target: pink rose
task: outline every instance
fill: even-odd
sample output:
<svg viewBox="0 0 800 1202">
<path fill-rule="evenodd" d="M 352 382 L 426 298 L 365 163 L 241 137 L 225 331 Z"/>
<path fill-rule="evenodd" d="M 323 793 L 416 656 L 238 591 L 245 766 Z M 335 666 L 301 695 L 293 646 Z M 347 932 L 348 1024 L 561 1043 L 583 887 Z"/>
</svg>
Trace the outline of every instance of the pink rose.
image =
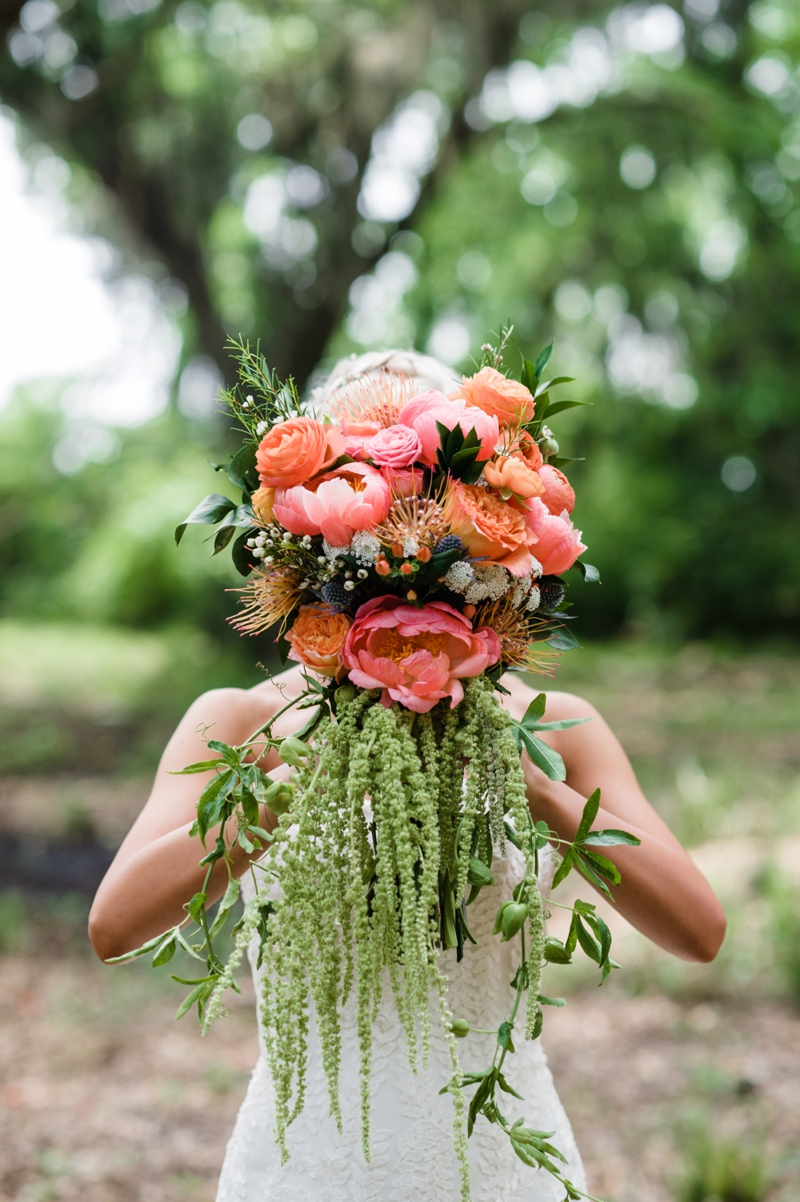
<svg viewBox="0 0 800 1202">
<path fill-rule="evenodd" d="M 381 474 L 386 481 L 395 497 L 408 497 L 421 495 L 424 489 L 424 479 L 423 472 L 417 468 L 411 468 L 397 469 L 386 467 L 380 469 Z"/>
<path fill-rule="evenodd" d="M 558 515 L 565 510 L 571 514 L 575 503 L 575 494 L 566 476 L 557 468 L 549 464 L 545 464 L 539 468 L 538 474 L 544 486 L 542 500 L 551 514 Z"/>
<path fill-rule="evenodd" d="M 367 455 L 378 466 L 396 469 L 408 467 L 420 457 L 422 450 L 422 444 L 418 435 L 411 427 L 401 424 L 381 429 L 367 444 Z"/>
<path fill-rule="evenodd" d="M 533 555 L 540 561 L 544 575 L 558 575 L 566 571 L 587 548 L 581 543 L 581 532 L 575 529 L 566 508 L 559 516 L 551 514 L 542 500 L 537 497 L 528 502 L 528 508 L 525 514 L 525 519 L 536 540 L 532 547 Z"/>
<path fill-rule="evenodd" d="M 403 406 L 398 417 L 398 422 L 412 428 L 420 438 L 422 449 L 419 460 L 428 466 L 436 466 L 436 453 L 440 443 L 437 421 L 451 430 L 458 424 L 465 435 L 473 428 L 481 444 L 478 461 L 483 462 L 491 457 L 499 437 L 499 426 L 497 418 L 469 405 L 461 398 L 449 399 L 442 393 L 432 390 L 414 398 Z"/>
<path fill-rule="evenodd" d="M 387 706 L 394 700 L 417 713 L 429 712 L 443 697 L 450 696 L 452 709 L 462 700 L 464 693 L 460 679 L 479 675 L 500 659 L 501 647 L 497 634 L 488 627 L 473 632 L 471 622 L 446 603 L 432 602 L 419 609 L 407 604 L 397 596 L 385 596 L 368 601 L 358 609 L 341 654 L 351 680 L 359 688 L 383 688 L 382 703 Z"/>
<path fill-rule="evenodd" d="M 370 441 L 382 428 L 379 422 L 375 421 L 348 422 L 342 421 L 340 428 L 345 438 L 344 452 L 354 460 L 363 461 L 368 458 L 367 448 Z"/>
<path fill-rule="evenodd" d="M 321 534 L 333 546 L 347 546 L 356 531 L 373 527 L 383 521 L 387 514 L 392 500 L 390 488 L 379 472 L 367 464 L 353 463 L 337 469 L 308 484 L 277 491 L 273 507 L 276 519 L 284 528 L 294 534 L 307 535 Z"/>
</svg>

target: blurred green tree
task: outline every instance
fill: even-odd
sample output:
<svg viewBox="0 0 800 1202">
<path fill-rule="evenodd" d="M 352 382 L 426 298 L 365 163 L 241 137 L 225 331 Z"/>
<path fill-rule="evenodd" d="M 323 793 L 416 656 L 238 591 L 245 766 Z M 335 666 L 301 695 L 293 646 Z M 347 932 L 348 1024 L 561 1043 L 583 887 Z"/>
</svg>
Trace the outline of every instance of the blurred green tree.
<svg viewBox="0 0 800 1202">
<path fill-rule="evenodd" d="M 186 343 L 224 362 L 224 332 L 258 335 L 276 368 L 305 382 L 321 355 L 410 341 L 462 367 L 483 331 L 511 318 L 523 346 L 557 337 L 557 368 L 579 376 L 578 388 L 599 403 L 564 420 L 564 450 L 587 459 L 574 467 L 584 525 L 605 584 L 580 598 L 584 626 L 600 633 L 630 622 L 658 627 L 661 615 L 684 633 L 798 631 L 800 564 L 795 549 L 800 488 L 800 402 L 795 381 L 800 257 L 798 75 L 800 20 L 788 0 L 685 0 L 682 12 L 664 3 L 544 3 L 534 12 L 521 2 L 311 3 L 93 0 L 77 5 L 32 0 L 4 7 L 9 53 L 0 62 L 0 92 L 38 136 L 95 173 L 115 196 L 128 227 L 188 288 L 192 323 Z M 162 598 L 110 605 L 114 620 L 150 621 L 167 602 Z"/>
</svg>

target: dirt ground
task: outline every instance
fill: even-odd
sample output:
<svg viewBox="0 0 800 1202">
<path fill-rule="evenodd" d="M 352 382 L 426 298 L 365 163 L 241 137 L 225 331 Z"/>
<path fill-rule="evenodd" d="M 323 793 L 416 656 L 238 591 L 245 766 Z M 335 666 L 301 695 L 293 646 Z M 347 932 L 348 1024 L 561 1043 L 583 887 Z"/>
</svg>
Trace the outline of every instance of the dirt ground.
<svg viewBox="0 0 800 1202">
<path fill-rule="evenodd" d="M 48 959 L 7 955 L 0 965 L 0 1202 L 211 1202 L 227 1138 L 257 1053 L 252 998 L 237 1001 L 230 1016 L 202 1040 L 191 1017 L 174 1024 L 175 987 L 143 965 L 110 972 L 84 958 Z M 777 1175 L 770 1199 L 795 1202 L 800 1195 L 800 1014 L 774 1003 L 680 1002 L 653 993 L 628 998 L 613 984 L 610 991 L 580 990 L 561 1011 L 547 1011 L 546 1042 L 552 1067 L 586 1160 L 592 1191 L 610 1202 L 671 1202 L 687 1157 L 680 1145 L 704 1129 L 739 1143 L 762 1147 Z"/>
</svg>

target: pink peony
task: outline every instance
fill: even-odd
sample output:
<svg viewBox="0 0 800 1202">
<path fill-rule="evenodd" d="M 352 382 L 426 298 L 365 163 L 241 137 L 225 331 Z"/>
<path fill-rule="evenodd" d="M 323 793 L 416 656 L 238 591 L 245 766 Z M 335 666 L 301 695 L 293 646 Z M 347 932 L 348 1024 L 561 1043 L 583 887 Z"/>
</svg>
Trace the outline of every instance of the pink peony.
<svg viewBox="0 0 800 1202">
<path fill-rule="evenodd" d="M 367 455 L 377 466 L 397 469 L 409 467 L 421 456 L 422 444 L 417 433 L 407 425 L 401 424 L 381 429 L 367 444 Z"/>
<path fill-rule="evenodd" d="M 528 502 L 528 508 L 525 514 L 525 519 L 536 540 L 532 547 L 533 554 L 540 561 L 544 575 L 558 575 L 566 571 L 587 548 L 581 542 L 581 532 L 575 529 L 566 508 L 559 516 L 551 514 L 542 500 L 537 497 Z"/>
<path fill-rule="evenodd" d="M 332 546 L 344 546 L 349 544 L 355 531 L 374 527 L 386 517 L 392 500 L 390 488 L 379 472 L 367 464 L 353 463 L 337 469 L 306 485 L 301 485 L 277 491 L 273 507 L 276 519 L 284 528 L 294 534 L 307 535 L 321 534 Z"/>
<path fill-rule="evenodd" d="M 558 515 L 565 510 L 571 514 L 575 503 L 575 494 L 566 476 L 557 468 L 549 464 L 545 464 L 539 468 L 539 475 L 544 486 L 542 500 L 551 514 Z"/>
<path fill-rule="evenodd" d="M 342 650 L 342 661 L 348 669 L 351 681 L 360 688 L 383 688 L 383 705 L 397 701 L 414 712 L 427 713 L 444 697 L 450 696 L 452 709 L 462 700 L 464 693 L 460 679 L 479 675 L 500 659 L 501 647 L 497 633 L 486 627 L 474 632 L 471 622 L 446 603 L 432 602 L 419 609 L 407 604 L 398 596 L 385 596 L 369 601 L 359 608 Z"/>
<path fill-rule="evenodd" d="M 409 497 L 423 494 L 424 489 L 424 474 L 419 468 L 411 468 L 397 469 L 385 467 L 380 469 L 381 474 L 386 481 L 395 497 Z"/>
<path fill-rule="evenodd" d="M 464 435 L 474 428 L 482 446 L 477 459 L 482 462 L 489 459 L 499 438 L 499 426 L 497 418 L 486 414 L 480 409 L 469 405 L 461 398 L 449 399 L 442 393 L 432 390 L 408 401 L 400 411 L 398 422 L 414 429 L 421 440 L 422 449 L 419 460 L 428 466 L 436 466 L 436 453 L 440 443 L 437 421 L 451 430 L 459 423 Z"/>
</svg>

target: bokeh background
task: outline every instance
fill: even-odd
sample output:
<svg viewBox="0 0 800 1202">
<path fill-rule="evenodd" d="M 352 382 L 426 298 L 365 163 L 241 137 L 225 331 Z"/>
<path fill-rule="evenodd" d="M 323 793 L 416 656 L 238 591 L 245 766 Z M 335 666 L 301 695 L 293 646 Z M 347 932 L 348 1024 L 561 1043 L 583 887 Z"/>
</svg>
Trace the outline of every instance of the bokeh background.
<svg viewBox="0 0 800 1202">
<path fill-rule="evenodd" d="M 559 681 L 595 701 L 621 736 L 647 792 L 720 889 L 730 916 L 730 937 L 714 966 L 687 969 L 616 922 L 623 971 L 598 994 L 590 976 L 553 969 L 549 990 L 571 1000 L 550 1018 L 546 1042 L 597 1192 L 611 1202 L 795 1202 L 800 1193 L 800 388 L 800 12 L 794 0 L 687 0 L 682 4 L 499 0 L 284 0 L 0 0 L 0 1174 L 0 1202 L 211 1202 L 222 1150 L 257 1050 L 249 998 L 207 1040 L 172 1020 L 172 985 L 147 967 L 110 971 L 93 962 L 83 931 L 89 896 L 146 793 L 161 746 L 188 701 L 210 686 L 255 683 L 272 654 L 268 640 L 242 642 L 226 625 L 238 580 L 224 555 L 213 559 L 197 530 L 176 551 L 171 531 L 204 493 L 227 488 L 213 472 L 231 437 L 214 397 L 232 370 L 223 348 L 228 334 L 258 338 L 272 366 L 310 389 L 337 356 L 383 345 L 416 346 L 466 371 L 487 333 L 510 321 L 526 354 L 555 339 L 554 369 L 577 378 L 570 395 L 593 403 L 559 418 L 557 433 L 579 495 L 577 515 L 603 585 L 572 585 L 584 648 L 565 660 Z"/>
</svg>

